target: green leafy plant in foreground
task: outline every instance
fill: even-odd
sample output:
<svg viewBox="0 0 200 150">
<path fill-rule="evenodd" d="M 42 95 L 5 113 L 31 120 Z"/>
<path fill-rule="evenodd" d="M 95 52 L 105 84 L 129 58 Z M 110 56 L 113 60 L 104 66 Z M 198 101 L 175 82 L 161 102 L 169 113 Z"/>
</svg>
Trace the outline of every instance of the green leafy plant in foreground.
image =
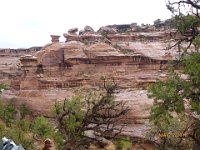
<svg viewBox="0 0 200 150">
<path fill-rule="evenodd" d="M 32 132 L 39 136 L 39 137 L 46 138 L 50 137 L 52 133 L 52 129 L 53 130 L 47 119 L 42 116 L 39 116 L 38 118 L 37 116 L 33 122 L 32 127 Z"/>
<path fill-rule="evenodd" d="M 123 150 L 127 150 L 131 149 L 133 144 L 132 144 L 131 140 L 127 137 L 128 138 L 122 137 L 124 138 L 119 138 L 115 140 L 114 141 L 115 146 L 119 149 Z"/>
</svg>

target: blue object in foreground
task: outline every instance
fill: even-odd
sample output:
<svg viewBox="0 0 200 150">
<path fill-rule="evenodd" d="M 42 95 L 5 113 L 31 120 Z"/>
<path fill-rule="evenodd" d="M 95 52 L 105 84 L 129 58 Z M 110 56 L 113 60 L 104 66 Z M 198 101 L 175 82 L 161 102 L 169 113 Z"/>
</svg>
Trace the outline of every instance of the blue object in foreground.
<svg viewBox="0 0 200 150">
<path fill-rule="evenodd" d="M 3 137 L 1 141 L 0 139 L 0 150 L 25 150 L 21 145 L 17 145 L 10 139 L 5 138 L 7 137 Z"/>
</svg>

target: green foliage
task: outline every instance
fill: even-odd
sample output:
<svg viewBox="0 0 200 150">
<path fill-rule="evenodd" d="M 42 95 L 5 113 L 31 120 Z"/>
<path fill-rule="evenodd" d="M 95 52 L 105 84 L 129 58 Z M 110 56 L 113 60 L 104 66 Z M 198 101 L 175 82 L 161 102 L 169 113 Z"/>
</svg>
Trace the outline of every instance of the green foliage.
<svg viewBox="0 0 200 150">
<path fill-rule="evenodd" d="M 152 107 L 151 116 L 151 120 L 152 118 L 155 122 L 157 118 L 162 118 L 168 120 L 172 115 L 171 113 L 175 112 L 178 113 L 182 112 L 185 108 L 184 109 L 184 104 L 182 98 L 183 98 L 181 94 L 182 87 L 180 78 L 176 73 L 172 72 L 166 81 L 159 81 L 155 84 L 151 85 L 148 90 L 149 94 L 147 95 L 151 98 L 154 98 L 156 102 L 154 106 Z M 158 122 L 159 124 L 159 119 Z"/>
<path fill-rule="evenodd" d="M 59 150 L 63 147 L 64 143 L 64 135 L 59 132 L 54 132 L 52 135 L 53 140 L 54 139 L 56 146 L 57 149 Z"/>
<path fill-rule="evenodd" d="M 15 107 L 13 100 L 12 100 L 6 105 L 2 105 L 4 104 L 0 103 L 0 117 L 4 122 L 5 120 L 6 125 L 9 126 L 10 126 L 13 121 L 14 121 L 15 117 L 16 110 Z"/>
<path fill-rule="evenodd" d="M 14 120 L 16 109 L 15 111 L 15 107 L 13 103 L 11 101 L 9 104 L 5 106 L 4 115 L 4 117 L 3 117 L 7 124 L 8 123 L 9 124 L 10 123 Z"/>
<path fill-rule="evenodd" d="M 198 49 L 200 46 L 200 36 L 196 36 L 192 43 L 194 44 L 192 45 L 196 46 L 194 47 Z"/>
<path fill-rule="evenodd" d="M 127 138 L 123 137 L 125 138 L 121 138 L 114 140 L 114 143 L 117 148 L 123 150 L 128 150 L 132 148 L 132 143 L 128 137 Z"/>
<path fill-rule="evenodd" d="M 20 110 L 21 119 L 24 119 L 26 115 L 30 115 L 31 113 L 30 109 L 25 105 L 27 104 L 22 104 L 21 106 L 20 104 L 19 112 Z"/>
<path fill-rule="evenodd" d="M 162 20 L 158 19 L 154 21 L 154 26 L 157 28 L 161 27 L 161 21 Z"/>
<path fill-rule="evenodd" d="M 0 102 L 0 137 L 4 137 L 11 138 L 16 144 L 20 144 L 24 146 L 23 147 L 30 150 L 34 150 L 33 145 L 33 141 L 28 132 L 29 128 L 29 124 L 28 122 L 24 120 L 20 120 L 20 121 L 15 120 L 15 113 L 16 111 L 15 106 L 13 101 L 11 100 L 9 103 L 4 105 Z"/>
<path fill-rule="evenodd" d="M 42 116 L 39 116 L 38 118 L 37 116 L 33 122 L 32 127 L 32 132 L 39 136 L 39 137 L 46 138 L 50 137 L 52 134 L 52 126 L 51 126 L 46 118 Z"/>
<path fill-rule="evenodd" d="M 27 133 L 28 131 L 29 133 L 30 126 L 30 122 L 24 119 L 20 119 L 22 120 L 18 120 L 17 119 L 16 124 L 18 127 L 19 128 L 23 131 Z"/>
<path fill-rule="evenodd" d="M 160 145 L 161 145 L 160 149 L 172 148 L 175 149 L 190 149 L 194 143 L 194 137 L 192 140 L 189 135 L 193 134 L 197 141 L 198 141 L 199 136 L 197 136 L 196 132 L 199 131 L 199 127 L 188 127 L 187 124 L 188 123 L 198 122 L 198 120 L 194 120 L 194 118 L 188 118 L 189 114 L 188 113 L 189 110 L 185 108 L 185 100 L 187 101 L 192 109 L 190 111 L 200 114 L 200 105 L 199 101 L 200 91 L 200 53 L 194 53 L 190 55 L 181 60 L 182 66 L 181 70 L 177 73 L 172 69 L 167 79 L 163 81 L 159 81 L 149 87 L 148 92 L 150 97 L 155 99 L 155 103 L 151 110 L 151 121 L 154 127 L 150 130 L 158 131 L 153 134 L 166 133 L 167 136 L 162 137 Z M 181 137 L 173 137 L 174 133 L 183 133 L 185 131 L 187 138 Z M 190 128 L 194 128 L 196 130 L 191 130 Z M 189 119 L 182 119 L 186 117 Z"/>
<path fill-rule="evenodd" d="M 0 86 L 0 95 L 4 89 L 5 90 L 9 88 L 9 85 L 7 84 L 1 83 Z"/>
<path fill-rule="evenodd" d="M 184 70 L 184 73 L 189 75 L 189 79 L 191 80 L 188 80 L 189 83 L 194 85 L 195 87 L 199 88 L 200 82 L 200 75 L 199 77 L 200 73 L 200 55 L 199 53 L 195 53 L 190 56 L 192 57 L 185 58 L 183 63 L 184 63 L 185 66 L 183 72 Z"/>
<path fill-rule="evenodd" d="M 199 140 L 200 138 L 200 120 L 195 120 L 194 125 L 193 123 L 193 128 L 192 132 L 191 136 L 192 134 L 193 139 L 195 139 Z"/>
<path fill-rule="evenodd" d="M 5 127 L 7 126 L 2 122 L 0 122 L 0 137 L 4 137 L 4 136 L 13 140 L 16 144 L 20 144 L 24 146 L 23 147 L 29 150 L 35 150 L 33 145 L 33 141 L 32 137 L 30 137 L 29 133 L 24 132 L 22 129 L 17 126 L 18 125 L 13 124 L 9 127 Z"/>
<path fill-rule="evenodd" d="M 152 109 L 152 116 L 151 114 L 152 119 L 157 119 L 160 115 L 168 117 L 172 115 L 169 114 L 174 112 L 178 113 L 182 113 L 185 109 L 184 107 L 184 103 L 183 99 L 185 98 L 189 100 L 190 100 L 191 105 L 196 112 L 199 113 L 200 107 L 198 102 L 200 93 L 200 86 L 199 88 L 200 82 L 200 54 L 192 54 L 191 56 L 184 59 L 183 62 L 183 73 L 187 76 L 188 80 L 182 79 L 181 79 L 180 75 L 179 75 L 172 70 L 167 80 L 163 81 L 159 81 L 155 84 L 151 85 L 148 90 L 149 94 L 148 96 L 155 99 L 155 104 Z"/>
<path fill-rule="evenodd" d="M 13 100 L 12 100 L 8 103 L 3 105 L 0 101 L 0 138 L 6 136 L 4 137 L 11 138 L 16 144 L 20 144 L 25 148 L 29 150 L 36 150 L 35 146 L 33 144 L 39 142 L 33 138 L 33 133 L 37 135 L 40 139 L 49 137 L 49 138 L 53 139 L 56 143 L 57 148 L 60 149 L 63 144 L 63 136 L 59 133 L 55 132 L 51 126 L 46 118 L 42 117 L 38 117 L 33 121 L 32 130 L 30 129 L 31 123 L 30 121 L 25 119 L 25 115 L 29 114 L 29 110 L 25 105 L 21 105 L 20 108 L 20 112 L 23 117 L 23 119 L 17 120 L 15 117 L 16 109 Z"/>
<path fill-rule="evenodd" d="M 89 45 L 89 41 L 86 39 L 85 38 L 83 42 L 85 45 Z"/>
<path fill-rule="evenodd" d="M 105 146 L 105 144 L 102 140 L 102 138 L 109 139 L 114 139 L 113 132 L 114 129 L 117 133 L 119 132 L 115 126 L 118 122 L 120 116 L 125 115 L 128 111 L 127 107 L 122 103 L 114 102 L 112 94 L 117 84 L 105 83 L 106 77 L 101 77 L 104 82 L 104 88 L 103 92 L 106 92 L 93 97 L 91 92 L 89 96 L 85 96 L 84 95 L 85 99 L 76 96 L 71 99 L 65 99 L 64 103 L 55 103 L 55 109 L 56 117 L 58 121 L 59 125 L 58 126 L 59 132 L 63 134 L 65 142 L 63 149 L 83 149 L 87 147 L 91 144 Z M 109 128 L 105 128 L 105 131 L 101 129 L 106 126 Z"/>
<path fill-rule="evenodd" d="M 16 144 L 20 144 L 24 146 L 23 147 L 27 149 L 34 150 L 33 144 L 33 140 L 32 137 L 31 137 L 19 128 L 16 128 L 15 126 L 11 128 L 9 128 L 9 129 L 5 131 L 5 135 L 3 135 L 13 140 Z"/>
<path fill-rule="evenodd" d="M 199 26 L 200 25 L 200 21 L 198 17 L 193 15 L 191 15 L 187 14 L 189 15 L 184 16 L 186 15 L 176 15 L 175 17 L 174 24 L 175 28 L 177 28 L 180 33 L 183 34 L 188 34 L 186 33 L 190 31 L 190 30 L 195 28 Z"/>
<path fill-rule="evenodd" d="M 104 31 L 100 34 L 104 37 L 107 37 L 108 33 L 109 32 Z"/>
<path fill-rule="evenodd" d="M 168 10 L 172 12 L 173 14 L 175 11 L 174 7 L 172 7 L 172 6 L 167 4 L 166 6 Z"/>
<path fill-rule="evenodd" d="M 107 77 L 104 75 L 103 75 L 99 78 L 102 80 L 107 80 Z"/>
<path fill-rule="evenodd" d="M 0 122 L 0 137 L 3 137 L 3 134 L 5 131 L 6 126 L 5 125 L 1 120 Z"/>
<path fill-rule="evenodd" d="M 75 97 L 71 100 L 69 100 L 65 99 L 64 104 L 64 108 L 62 104 L 56 103 L 55 107 L 55 111 L 57 115 L 64 113 L 62 112 L 66 110 L 67 110 L 67 115 L 65 116 L 64 129 L 67 133 L 70 138 L 75 140 L 79 139 L 82 133 L 78 132 L 78 131 L 82 124 L 83 118 L 84 120 L 85 111 L 83 110 L 84 104 L 84 103 L 85 102 L 81 101 L 81 97 Z"/>
<path fill-rule="evenodd" d="M 3 119 L 4 115 L 4 106 L 0 100 L 0 118 Z"/>
<path fill-rule="evenodd" d="M 199 101 L 200 91 L 200 58 L 200 54 L 196 53 L 198 54 L 191 54 L 193 55 L 189 58 L 184 59 L 184 64 L 185 66 L 183 72 L 184 73 L 188 75 L 189 79 L 182 84 L 184 84 L 183 93 L 184 97 L 190 100 L 190 104 L 193 109 L 198 113 L 196 114 L 200 114 L 200 105 Z"/>
<path fill-rule="evenodd" d="M 160 124 L 151 124 L 150 127 L 151 127 L 149 131 L 147 132 L 146 137 L 147 139 L 152 140 L 156 138 L 154 137 L 159 137 L 160 139 L 160 140 L 159 144 L 156 145 L 156 149 L 161 150 L 172 150 L 170 149 L 176 150 L 180 150 L 191 149 L 193 144 L 193 139 L 186 135 L 188 135 L 187 127 L 189 127 L 188 123 L 189 121 L 187 117 L 188 116 L 182 115 L 178 115 L 180 116 L 172 117 L 167 120 L 160 118 L 159 123 Z"/>
</svg>

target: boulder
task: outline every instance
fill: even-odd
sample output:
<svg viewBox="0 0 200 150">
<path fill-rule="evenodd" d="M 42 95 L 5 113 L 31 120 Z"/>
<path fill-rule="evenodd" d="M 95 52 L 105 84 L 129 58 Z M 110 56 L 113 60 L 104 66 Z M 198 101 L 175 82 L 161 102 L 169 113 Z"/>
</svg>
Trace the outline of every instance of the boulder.
<svg viewBox="0 0 200 150">
<path fill-rule="evenodd" d="M 90 45 L 100 41 L 102 41 L 102 35 L 94 33 L 85 32 L 81 35 L 80 36 L 80 41 L 84 43 L 86 45 Z"/>
<path fill-rule="evenodd" d="M 63 35 L 66 39 L 65 43 L 66 42 L 71 41 L 79 41 L 80 39 L 80 37 L 75 33 L 71 33 L 67 32 L 69 33 L 64 33 Z"/>
<path fill-rule="evenodd" d="M 114 29 L 109 27 L 101 27 L 98 32 L 102 34 L 105 34 L 103 33 L 108 34 L 116 34 L 118 32 Z"/>
<path fill-rule="evenodd" d="M 80 30 L 79 33 L 79 35 L 82 35 L 86 32 L 84 30 Z"/>
<path fill-rule="evenodd" d="M 91 33 L 95 32 L 93 28 L 89 26 L 85 26 L 84 29 L 85 32 L 93 32 Z"/>
<path fill-rule="evenodd" d="M 72 28 L 68 30 L 68 33 L 72 34 L 76 34 L 78 32 L 78 28 Z"/>
<path fill-rule="evenodd" d="M 56 150 L 54 143 L 51 139 L 46 139 L 44 143 L 44 146 L 42 150 Z"/>
<path fill-rule="evenodd" d="M 55 42 L 59 42 L 59 40 L 60 36 L 56 35 L 50 35 L 52 39 L 51 41 L 53 42 L 51 43 Z"/>
</svg>

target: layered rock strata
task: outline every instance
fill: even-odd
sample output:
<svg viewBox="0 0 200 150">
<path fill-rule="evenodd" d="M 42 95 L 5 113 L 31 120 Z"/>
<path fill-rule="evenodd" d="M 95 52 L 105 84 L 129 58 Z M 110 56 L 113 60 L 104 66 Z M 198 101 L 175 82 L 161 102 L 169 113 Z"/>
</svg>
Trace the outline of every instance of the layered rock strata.
<svg viewBox="0 0 200 150">
<path fill-rule="evenodd" d="M 19 58 L 18 56 L 12 57 L 13 64 L 15 63 L 13 74 L 17 75 L 16 68 L 18 71 L 18 78 L 10 77 L 12 87 L 16 89 L 15 94 L 11 91 L 5 91 L 2 95 L 4 99 L 14 98 L 19 104 L 24 102 L 34 110 L 34 114 L 42 114 L 49 117 L 51 116 L 51 111 L 55 101 L 64 100 L 65 97 L 69 98 L 75 95 L 76 90 L 95 88 L 102 85 L 101 77 L 106 77 L 110 79 L 114 79 L 118 86 L 115 96 L 115 101 L 126 101 L 127 105 L 129 105 L 131 109 L 130 113 L 124 118 L 124 121 L 129 123 L 124 132 L 124 134 L 134 137 L 144 137 L 145 130 L 147 129 L 146 122 L 148 122 L 150 108 L 153 104 L 153 100 L 147 98 L 147 93 L 144 89 L 148 84 L 153 83 L 158 79 L 165 79 L 167 75 L 165 71 L 168 60 L 174 61 L 179 56 L 175 49 L 167 50 L 166 48 L 168 45 L 166 41 L 170 40 L 171 37 L 177 36 L 173 30 L 155 31 L 146 28 L 140 32 L 132 30 L 138 26 L 132 24 L 127 32 L 122 32 L 126 26 L 115 26 L 115 28 L 107 27 L 102 28 L 96 33 L 91 27 L 87 26 L 78 34 L 78 29 L 74 28 L 63 34 L 66 39 L 66 42 L 59 42 L 59 35 L 51 35 L 52 42 L 44 46 L 40 51 L 36 51 L 31 55 L 27 53 Z M 12 67 L 5 66 L 4 71 Z M 0 56 L 3 55 L 0 51 Z"/>
</svg>

